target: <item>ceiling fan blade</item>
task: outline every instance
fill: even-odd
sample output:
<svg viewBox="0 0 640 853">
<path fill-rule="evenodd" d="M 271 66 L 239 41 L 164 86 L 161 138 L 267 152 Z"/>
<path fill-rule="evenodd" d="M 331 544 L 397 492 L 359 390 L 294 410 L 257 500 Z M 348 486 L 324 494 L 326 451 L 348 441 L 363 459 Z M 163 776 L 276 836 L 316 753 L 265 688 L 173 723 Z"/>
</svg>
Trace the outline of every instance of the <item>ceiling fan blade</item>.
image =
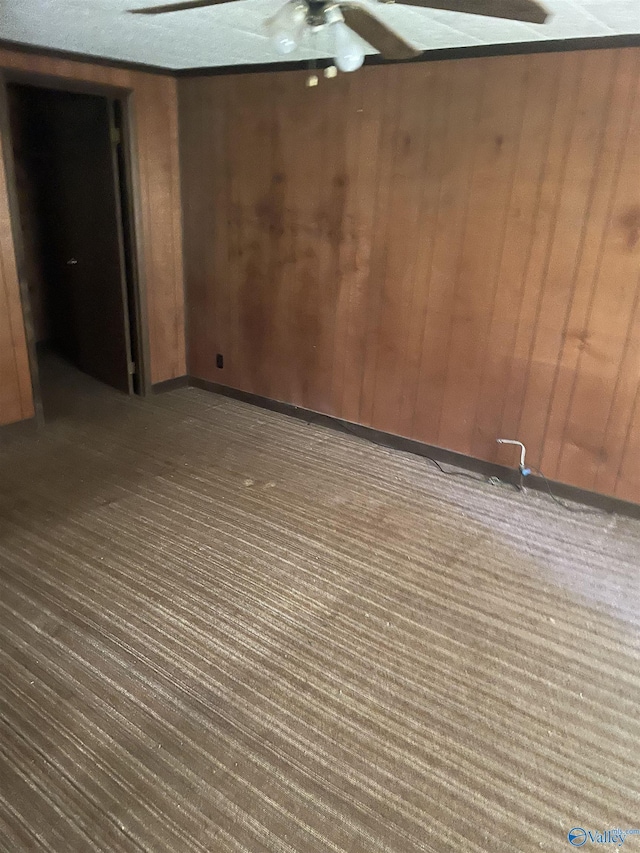
<svg viewBox="0 0 640 853">
<path fill-rule="evenodd" d="M 363 6 L 356 3 L 345 2 L 338 4 L 344 18 L 345 24 L 364 40 L 378 51 L 387 59 L 399 60 L 412 58 L 417 56 L 422 52 L 411 45 L 373 15 Z"/>
<path fill-rule="evenodd" d="M 397 2 L 403 5 L 408 5 L 494 17 L 503 18 L 531 23 L 544 24 L 550 14 L 543 5 L 535 0 L 380 0 L 380 2 Z"/>
<path fill-rule="evenodd" d="M 172 3 L 164 5 L 128 10 L 133 14 L 146 14 L 151 15 L 163 13 L 179 11 L 216 5 L 226 2 L 230 2 L 230 0 L 187 0 L 187 2 Z"/>
</svg>

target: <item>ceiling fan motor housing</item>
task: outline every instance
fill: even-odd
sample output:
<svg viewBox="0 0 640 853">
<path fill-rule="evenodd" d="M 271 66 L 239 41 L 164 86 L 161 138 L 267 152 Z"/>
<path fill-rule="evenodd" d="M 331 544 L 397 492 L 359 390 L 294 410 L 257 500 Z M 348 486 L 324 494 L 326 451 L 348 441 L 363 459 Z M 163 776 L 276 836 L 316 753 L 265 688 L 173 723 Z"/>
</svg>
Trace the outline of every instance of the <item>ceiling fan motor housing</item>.
<svg viewBox="0 0 640 853">
<path fill-rule="evenodd" d="M 326 14 L 329 4 L 324 0 L 306 0 L 308 9 L 307 16 L 307 22 L 310 27 L 319 27 L 327 23 Z"/>
</svg>

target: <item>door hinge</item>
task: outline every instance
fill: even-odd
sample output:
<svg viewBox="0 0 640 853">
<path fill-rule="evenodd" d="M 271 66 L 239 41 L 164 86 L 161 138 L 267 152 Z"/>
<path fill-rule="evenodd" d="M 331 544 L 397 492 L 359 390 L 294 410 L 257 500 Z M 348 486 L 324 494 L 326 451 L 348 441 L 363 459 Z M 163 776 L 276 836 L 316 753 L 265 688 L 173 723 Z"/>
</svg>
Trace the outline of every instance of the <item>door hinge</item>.
<svg viewBox="0 0 640 853">
<path fill-rule="evenodd" d="M 129 375 L 135 375 L 137 371 L 137 366 L 135 362 L 131 360 L 128 364 L 128 371 Z"/>
<path fill-rule="evenodd" d="M 122 141 L 122 136 L 120 128 L 115 126 L 111 126 L 110 131 L 112 145 L 120 145 Z"/>
</svg>

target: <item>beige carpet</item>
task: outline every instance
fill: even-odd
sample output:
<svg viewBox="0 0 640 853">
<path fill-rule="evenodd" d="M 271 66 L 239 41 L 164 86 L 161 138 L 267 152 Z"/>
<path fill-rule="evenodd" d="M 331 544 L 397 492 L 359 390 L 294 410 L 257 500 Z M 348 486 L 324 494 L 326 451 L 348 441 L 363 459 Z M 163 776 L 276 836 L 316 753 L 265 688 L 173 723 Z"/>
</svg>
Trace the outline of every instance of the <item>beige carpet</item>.
<svg viewBox="0 0 640 853">
<path fill-rule="evenodd" d="M 148 401 L 130 400 L 75 375 L 49 404 L 50 424 L 39 436 L 5 440 L 0 447 L 0 850 L 17 851 L 228 851 L 258 853 L 382 853 L 571 850 L 566 834 L 575 825 L 593 831 L 640 828 L 640 523 L 623 518 L 566 512 L 543 496 L 438 473 L 424 460 L 198 390 L 182 389 Z M 640 836 L 631 835 L 621 849 L 640 852 Z"/>
</svg>

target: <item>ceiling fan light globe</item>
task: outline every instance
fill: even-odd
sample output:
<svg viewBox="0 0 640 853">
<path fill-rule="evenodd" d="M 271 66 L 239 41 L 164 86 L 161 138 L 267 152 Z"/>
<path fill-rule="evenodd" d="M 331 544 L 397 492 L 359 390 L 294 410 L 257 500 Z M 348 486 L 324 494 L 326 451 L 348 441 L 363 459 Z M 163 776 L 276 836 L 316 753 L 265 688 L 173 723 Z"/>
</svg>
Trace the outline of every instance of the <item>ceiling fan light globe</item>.
<svg viewBox="0 0 640 853">
<path fill-rule="evenodd" d="M 298 47 L 298 42 L 285 33 L 279 33 L 276 35 L 271 37 L 271 42 L 276 52 L 281 55 L 286 55 L 292 53 Z"/>
<path fill-rule="evenodd" d="M 359 69 L 363 64 L 365 56 L 365 49 L 363 44 L 359 38 L 342 22 L 337 22 L 333 25 L 335 44 L 335 63 L 339 70 L 343 72 L 351 72 Z"/>
<path fill-rule="evenodd" d="M 306 9 L 304 5 L 298 2 L 288 2 L 270 19 L 266 23 L 267 33 L 276 52 L 283 56 L 295 50 L 303 37 L 306 21 Z"/>
</svg>

